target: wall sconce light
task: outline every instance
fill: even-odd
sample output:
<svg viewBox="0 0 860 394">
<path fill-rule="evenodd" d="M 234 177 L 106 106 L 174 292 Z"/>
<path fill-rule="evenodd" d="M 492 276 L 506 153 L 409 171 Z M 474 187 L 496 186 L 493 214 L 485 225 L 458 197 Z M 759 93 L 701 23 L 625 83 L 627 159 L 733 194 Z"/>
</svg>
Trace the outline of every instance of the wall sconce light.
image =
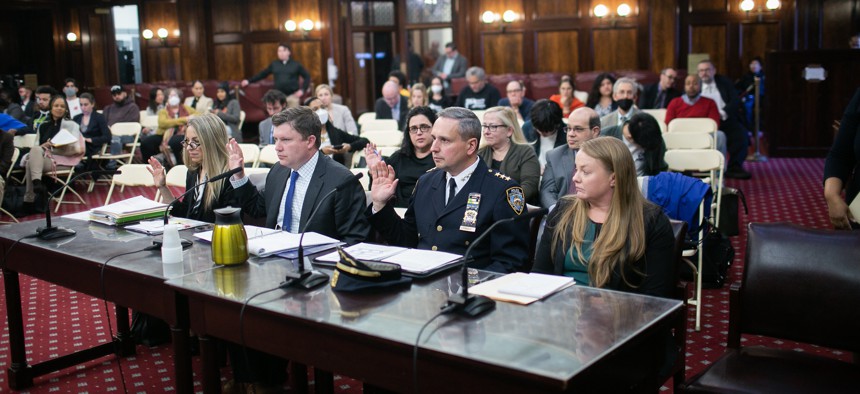
<svg viewBox="0 0 860 394">
<path fill-rule="evenodd" d="M 761 2 L 756 8 L 756 2 L 753 0 L 743 0 L 740 4 L 741 11 L 745 12 L 748 18 L 752 14 L 756 14 L 758 22 L 761 22 L 763 18 L 764 14 L 768 13 L 772 14 L 782 6 L 780 0 L 768 0 L 765 2 L 763 7 Z"/>
<path fill-rule="evenodd" d="M 146 29 L 142 31 L 142 36 L 145 40 L 149 40 L 153 38 L 154 36 L 153 32 L 149 29 Z"/>
<path fill-rule="evenodd" d="M 297 23 L 295 21 L 291 20 L 287 20 L 284 24 L 284 27 L 287 32 L 293 32 L 295 31 L 297 27 Z"/>
<path fill-rule="evenodd" d="M 66 36 L 66 37 L 69 42 L 73 42 L 77 41 L 77 37 L 78 38 L 76 34 L 72 32 L 69 32 Z"/>
<path fill-rule="evenodd" d="M 294 32 L 298 29 L 301 33 L 303 39 L 307 39 L 310 31 L 314 29 L 315 25 L 314 21 L 309 19 L 305 19 L 298 23 L 291 19 L 285 22 L 284 25 L 285 30 L 290 33 Z"/>
<path fill-rule="evenodd" d="M 166 46 L 166 42 L 168 35 L 168 30 L 165 28 L 159 28 L 156 33 L 159 38 L 161 41 L 163 46 Z"/>
<path fill-rule="evenodd" d="M 493 23 L 498 22 L 500 31 L 504 33 L 507 27 L 507 25 L 519 19 L 519 15 L 515 12 L 511 10 L 507 10 L 501 15 L 492 11 L 486 10 L 481 16 L 481 22 L 488 25 Z"/>
<path fill-rule="evenodd" d="M 593 16 L 601 19 L 605 19 L 612 22 L 613 26 L 619 21 L 630 16 L 633 12 L 632 7 L 626 3 L 621 3 L 616 9 L 614 14 L 610 14 L 610 10 L 605 4 L 599 4 L 594 7 L 592 11 Z"/>
</svg>

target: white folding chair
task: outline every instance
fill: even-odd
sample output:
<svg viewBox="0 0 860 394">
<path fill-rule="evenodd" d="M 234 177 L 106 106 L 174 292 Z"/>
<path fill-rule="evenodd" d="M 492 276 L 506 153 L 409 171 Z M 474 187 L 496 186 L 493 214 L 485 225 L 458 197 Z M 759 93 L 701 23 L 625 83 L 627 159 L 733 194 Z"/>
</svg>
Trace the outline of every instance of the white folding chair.
<svg viewBox="0 0 860 394">
<path fill-rule="evenodd" d="M 665 125 L 665 119 L 667 110 L 665 109 L 645 109 L 641 112 L 647 113 L 653 116 L 653 117 L 664 125 Z M 665 128 L 664 131 L 665 133 Z"/>
<path fill-rule="evenodd" d="M 483 122 L 483 117 L 486 112 L 486 110 L 472 110 L 472 111 L 477 117 L 480 122 Z"/>
<path fill-rule="evenodd" d="M 704 207 L 704 201 L 700 203 L 699 212 L 699 218 L 705 217 L 705 209 L 708 209 L 715 226 L 719 226 L 720 205 L 722 194 L 722 189 L 714 185 L 722 185 L 724 158 L 721 153 L 713 149 L 681 149 L 667 151 L 664 157 L 671 171 L 682 172 L 686 171 L 707 172 L 709 176 L 701 180 L 710 185 L 716 194 L 715 201 L 710 207 Z M 686 250 L 682 253 L 686 260 L 694 269 L 696 280 L 695 296 L 688 300 L 688 304 L 696 306 L 696 320 L 695 329 L 700 332 L 701 327 L 701 307 L 702 279 L 701 275 L 703 263 L 702 241 L 705 235 L 703 227 L 699 233 L 699 242 L 695 250 Z M 698 260 L 695 265 L 688 259 L 698 253 Z"/>
<path fill-rule="evenodd" d="M 399 126 L 396 120 L 390 119 L 373 119 L 365 121 L 362 125 L 361 131 L 361 135 L 369 131 L 399 131 Z"/>
<path fill-rule="evenodd" d="M 705 132 L 687 132 L 683 133 L 666 133 L 662 134 L 667 150 L 684 149 L 713 149 L 712 145 L 714 141 L 712 136 Z"/>
<path fill-rule="evenodd" d="M 35 145 L 37 134 L 25 134 L 23 135 L 15 136 L 13 139 L 13 143 L 14 147 L 21 148 L 31 148 Z"/>
<path fill-rule="evenodd" d="M 238 136 L 241 136 L 241 132 L 244 122 L 246 118 L 246 112 L 243 110 L 241 110 L 240 113 L 240 120 L 238 125 L 238 129 L 239 129 L 237 133 Z"/>
<path fill-rule="evenodd" d="M 395 129 L 387 131 L 379 130 L 373 130 L 363 131 L 360 136 L 366 138 L 371 142 L 375 144 L 379 147 L 399 147 L 401 144 L 403 136 L 402 132 Z"/>
<path fill-rule="evenodd" d="M 672 133 L 705 132 L 711 135 L 713 142 L 711 148 L 716 147 L 716 132 L 718 128 L 717 124 L 712 118 L 677 118 L 672 120 L 668 126 L 667 132 Z"/>
<path fill-rule="evenodd" d="M 146 186 L 155 187 L 152 176 L 147 169 L 147 164 L 126 164 L 118 168 L 122 172 L 113 176 L 109 190 L 105 201 L 105 205 L 109 204 L 112 196 L 112 193 L 116 185 L 125 186 Z M 183 179 L 182 185 L 184 185 L 184 181 Z"/>
<path fill-rule="evenodd" d="M 74 167 L 69 167 L 64 169 L 59 168 L 55 171 L 50 171 L 45 174 L 61 185 L 62 190 L 59 195 L 53 198 L 55 202 L 55 213 L 59 211 L 60 206 L 63 204 L 80 204 L 87 205 L 85 200 L 74 189 L 69 183 L 74 175 Z M 66 201 L 65 196 L 67 191 L 70 191 L 79 201 Z"/>
<path fill-rule="evenodd" d="M 14 165 L 20 155 L 20 148 L 14 147 L 13 153 L 11 161 Z M 0 207 L 0 212 L 9 216 L 15 223 L 19 222 L 16 217 L 6 210 Z M 8 185 L 11 174 L 13 170 L 11 164 L 10 167 L 6 174 L 2 174 L 7 184 Z M 4 221 L 0 221 L 0 223 L 11 223 Z M 0 195 L 0 199 L 2 199 L 3 195 Z"/>
<path fill-rule="evenodd" d="M 260 150 L 259 155 L 254 167 L 258 167 L 260 163 L 264 163 L 269 165 L 273 165 L 279 161 L 277 154 L 275 150 L 275 145 L 270 144 L 265 146 Z"/>
<path fill-rule="evenodd" d="M 145 115 L 145 111 L 142 111 L 143 115 L 141 116 L 140 121 L 141 125 L 146 128 L 155 131 L 158 127 L 158 115 Z"/>
<path fill-rule="evenodd" d="M 104 144 L 101 149 L 100 153 L 92 156 L 90 160 L 115 160 L 122 165 L 131 164 L 134 159 L 136 149 L 140 146 L 139 142 L 142 125 L 137 122 L 119 122 L 110 127 L 112 136 L 134 136 L 133 142 L 126 145 L 130 150 L 125 153 L 113 154 L 109 153 L 110 143 Z M 89 182 L 88 192 L 92 192 L 96 183 L 102 179 L 94 179 Z M 108 177 L 104 181 L 109 182 Z"/>
<path fill-rule="evenodd" d="M 357 174 L 362 173 L 363 175 L 361 179 L 359 179 L 359 181 L 363 189 L 363 190 L 367 191 L 369 188 L 369 182 L 370 182 L 368 174 L 368 169 L 366 168 L 353 168 L 350 170 L 353 174 Z"/>
<path fill-rule="evenodd" d="M 375 120 L 376 118 L 376 113 L 374 112 L 367 112 L 362 114 L 358 117 L 358 118 L 356 122 L 363 127 L 366 122 L 370 120 Z"/>
<path fill-rule="evenodd" d="M 240 143 L 239 146 L 242 151 L 246 167 L 256 167 L 258 164 L 258 160 L 260 153 L 260 148 L 255 144 Z"/>
<path fill-rule="evenodd" d="M 165 180 L 166 186 L 171 187 L 180 187 L 184 188 L 186 186 L 187 170 L 187 166 L 183 165 L 176 165 L 169 170 L 165 176 Z M 157 190 L 154 199 L 156 201 L 161 201 L 164 196 L 162 195 L 160 190 Z"/>
</svg>

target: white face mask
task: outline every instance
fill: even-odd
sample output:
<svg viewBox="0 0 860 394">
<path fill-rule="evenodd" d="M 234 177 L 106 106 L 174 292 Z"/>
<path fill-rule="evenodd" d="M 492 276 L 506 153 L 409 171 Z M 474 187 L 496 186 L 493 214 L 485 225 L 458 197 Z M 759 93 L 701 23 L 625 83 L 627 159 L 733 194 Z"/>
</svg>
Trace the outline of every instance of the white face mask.
<svg viewBox="0 0 860 394">
<path fill-rule="evenodd" d="M 168 104 L 171 106 L 175 106 L 179 105 L 180 101 L 179 97 L 177 96 L 170 96 L 168 100 Z"/>
<path fill-rule="evenodd" d="M 431 91 L 435 94 L 442 92 L 443 87 L 440 85 L 432 85 L 431 87 Z"/>
<path fill-rule="evenodd" d="M 328 120 L 328 112 L 324 109 L 318 109 L 316 112 L 322 124 L 325 125 Z"/>
</svg>

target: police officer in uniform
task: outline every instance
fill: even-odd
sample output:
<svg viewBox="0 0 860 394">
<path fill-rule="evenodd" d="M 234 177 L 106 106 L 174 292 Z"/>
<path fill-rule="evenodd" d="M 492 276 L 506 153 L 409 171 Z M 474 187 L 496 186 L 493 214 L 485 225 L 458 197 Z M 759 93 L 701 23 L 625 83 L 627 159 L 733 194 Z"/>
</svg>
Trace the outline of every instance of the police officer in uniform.
<svg viewBox="0 0 860 394">
<path fill-rule="evenodd" d="M 397 180 L 393 168 L 382 162 L 371 168 L 373 179 L 371 196 L 373 203 L 368 212 L 371 226 L 393 245 L 463 254 L 470 244 L 494 222 L 522 214 L 525 208 L 523 189 L 507 176 L 490 169 L 477 155 L 482 126 L 476 115 L 468 109 L 452 107 L 440 112 L 431 133 L 434 139 L 431 149 L 436 167 L 419 178 L 404 218 L 398 216 L 389 202 L 393 198 Z M 504 273 L 518 271 L 528 259 L 528 221 L 516 221 L 500 225 L 488 237 L 473 249 L 471 267 Z"/>
</svg>

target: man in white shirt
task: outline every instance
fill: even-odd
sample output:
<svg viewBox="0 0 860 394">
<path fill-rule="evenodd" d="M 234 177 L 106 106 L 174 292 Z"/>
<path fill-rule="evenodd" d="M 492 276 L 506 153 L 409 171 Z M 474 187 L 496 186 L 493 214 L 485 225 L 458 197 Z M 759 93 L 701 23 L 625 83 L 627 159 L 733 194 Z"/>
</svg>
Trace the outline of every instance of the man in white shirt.
<svg viewBox="0 0 860 394">
<path fill-rule="evenodd" d="M 717 74 L 714 64 L 709 60 L 703 60 L 697 64 L 697 73 L 702 82 L 702 96 L 712 99 L 716 102 L 722 121 L 719 128 L 726 134 L 728 157 L 725 177 L 739 179 L 751 179 L 751 174 L 743 169 L 743 164 L 746 158 L 749 141 L 748 131 L 744 128 L 740 119 L 739 107 L 740 103 L 739 97 L 733 83 L 727 77 Z"/>
</svg>

